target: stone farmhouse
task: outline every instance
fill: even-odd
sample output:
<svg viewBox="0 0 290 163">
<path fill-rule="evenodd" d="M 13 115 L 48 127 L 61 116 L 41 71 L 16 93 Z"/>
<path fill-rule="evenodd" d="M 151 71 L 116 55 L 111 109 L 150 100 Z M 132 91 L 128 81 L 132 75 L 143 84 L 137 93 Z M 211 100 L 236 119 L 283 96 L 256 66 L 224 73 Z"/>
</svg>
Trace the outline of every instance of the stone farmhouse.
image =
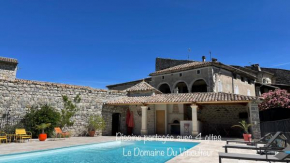
<svg viewBox="0 0 290 163">
<path fill-rule="evenodd" d="M 104 118 L 106 122 L 106 128 L 102 132 L 103 135 L 114 135 L 119 132 L 127 134 L 126 119 L 126 113 L 128 109 L 133 113 L 135 125 L 133 129 L 133 134 L 137 135 L 158 134 L 163 135 L 167 134 L 176 135 L 197 135 L 200 133 L 204 136 L 208 134 L 212 134 L 226 136 L 240 136 L 240 131 L 232 129 L 231 126 L 244 119 L 253 124 L 252 131 L 254 138 L 260 137 L 259 114 L 258 106 L 259 100 L 257 96 L 270 90 L 282 88 L 289 90 L 290 86 L 289 79 L 290 71 L 278 69 L 260 68 L 257 64 L 244 67 L 227 65 L 217 61 L 217 58 L 207 62 L 204 56 L 201 61 L 195 61 L 164 59 L 160 58 L 156 58 L 156 71 L 150 74 L 150 77 L 139 80 L 107 86 L 109 90 L 95 89 L 90 87 L 17 79 L 16 75 L 18 60 L 0 57 L 0 118 L 5 114 L 9 113 L 10 119 L 0 119 L 0 126 L 9 123 L 10 125 L 18 123 L 32 105 L 49 104 L 58 109 L 63 109 L 61 95 L 67 95 L 70 97 L 80 94 L 82 101 L 78 104 L 79 110 L 74 117 L 75 122 L 74 126 L 69 129 L 75 135 L 83 135 L 86 131 L 87 119 L 90 114 L 101 114 Z"/>
</svg>

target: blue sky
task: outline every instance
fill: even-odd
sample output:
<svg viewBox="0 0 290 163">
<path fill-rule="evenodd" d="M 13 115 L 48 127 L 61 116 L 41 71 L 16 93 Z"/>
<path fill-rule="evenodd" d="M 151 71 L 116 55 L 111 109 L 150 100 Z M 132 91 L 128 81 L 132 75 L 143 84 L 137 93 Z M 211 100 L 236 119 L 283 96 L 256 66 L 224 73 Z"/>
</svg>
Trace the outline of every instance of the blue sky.
<svg viewBox="0 0 290 163">
<path fill-rule="evenodd" d="M 44 1 L 34 0 L 12 0 L 8 1 L 0 0 L 0 56 L 16 58 L 20 61 L 17 78 L 91 86 L 97 88 L 104 88 L 108 85 L 147 77 L 149 73 L 153 72 L 155 67 L 155 58 L 160 57 L 180 59 L 187 59 L 188 48 L 191 48 L 190 59 L 201 60 L 201 56 L 206 55 L 208 59 L 210 50 L 213 57 L 226 64 L 245 65 L 252 63 L 259 63 L 264 67 L 272 67 L 290 69 L 290 0 L 257 0 L 253 1 L 247 0 L 243 1 L 231 0 L 226 1 L 206 0 L 169 0 L 165 1 L 137 0 L 102 0 L 95 1 L 82 0 L 78 1 L 74 0 L 67 1 L 57 0 Z"/>
</svg>

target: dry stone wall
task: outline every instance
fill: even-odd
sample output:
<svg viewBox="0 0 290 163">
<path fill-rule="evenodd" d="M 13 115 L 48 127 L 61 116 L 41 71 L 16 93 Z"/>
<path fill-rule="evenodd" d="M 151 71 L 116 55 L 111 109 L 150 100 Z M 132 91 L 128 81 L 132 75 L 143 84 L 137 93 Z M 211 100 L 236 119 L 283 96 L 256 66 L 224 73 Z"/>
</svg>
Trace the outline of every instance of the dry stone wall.
<svg viewBox="0 0 290 163">
<path fill-rule="evenodd" d="M 71 99 L 80 93 L 81 101 L 78 105 L 79 110 L 73 118 L 74 122 L 75 120 L 74 126 L 68 129 L 74 136 L 83 135 L 86 131 L 87 121 L 88 117 L 92 114 L 102 114 L 102 110 L 105 102 L 114 98 L 117 98 L 121 96 L 125 96 L 125 92 L 115 91 L 110 91 L 98 89 L 94 89 L 89 87 L 77 86 L 44 82 L 40 82 L 25 80 L 21 80 L 17 79 L 13 81 L 4 80 L 0 80 L 0 124 L 2 128 L 7 123 L 11 125 L 15 124 L 20 121 L 32 105 L 33 106 L 45 104 L 48 104 L 60 111 L 63 108 L 62 95 L 66 95 Z M 3 115 L 7 113 L 8 110 L 10 110 L 10 118 L 8 121 Z"/>
</svg>

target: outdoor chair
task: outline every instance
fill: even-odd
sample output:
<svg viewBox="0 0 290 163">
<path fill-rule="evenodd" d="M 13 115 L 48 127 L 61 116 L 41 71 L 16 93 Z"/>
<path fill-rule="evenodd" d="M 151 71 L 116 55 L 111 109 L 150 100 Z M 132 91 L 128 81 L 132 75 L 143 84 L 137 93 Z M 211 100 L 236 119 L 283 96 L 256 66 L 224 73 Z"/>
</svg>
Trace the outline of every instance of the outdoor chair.
<svg viewBox="0 0 290 163">
<path fill-rule="evenodd" d="M 60 127 L 55 127 L 54 129 L 56 134 L 56 138 L 59 134 L 59 138 L 62 138 L 60 137 L 65 138 L 65 136 L 69 133 L 67 132 L 63 132 Z"/>
<path fill-rule="evenodd" d="M 3 139 L 7 144 L 7 134 L 4 132 L 0 132 L 0 143 L 2 143 Z"/>
<path fill-rule="evenodd" d="M 270 155 L 270 156 L 266 154 L 267 155 L 257 155 L 245 154 L 227 153 L 223 153 L 219 152 L 219 163 L 222 163 L 222 159 L 230 159 L 247 160 L 259 161 L 276 162 L 283 162 L 290 163 L 289 157 L 290 153 L 287 152 L 290 152 L 290 147 L 288 147 L 281 151 L 275 155 Z"/>
<path fill-rule="evenodd" d="M 23 140 L 27 139 L 29 141 L 31 138 L 32 140 L 32 133 L 28 131 L 27 131 L 24 129 L 17 129 L 15 130 L 15 134 L 16 142 L 18 139 L 21 143 L 21 140 Z"/>
<path fill-rule="evenodd" d="M 284 147 L 280 146 L 278 146 L 280 145 L 276 143 L 279 141 L 275 140 L 281 135 L 281 132 L 277 132 L 264 146 L 260 147 L 259 147 L 256 145 L 233 145 L 227 144 L 224 146 L 223 146 L 225 149 L 225 153 L 229 152 L 228 151 L 228 148 L 245 149 L 253 150 L 257 150 L 258 153 L 262 154 L 264 149 L 271 148 L 273 150 L 282 150 Z M 287 145 L 286 140 L 287 142 L 287 139 L 282 141 L 284 141 L 285 142 L 285 148 Z"/>
<path fill-rule="evenodd" d="M 245 141 L 231 140 L 227 140 L 226 143 L 227 144 L 231 143 L 229 142 L 241 144 L 253 145 L 262 144 L 266 144 L 268 140 L 269 141 L 271 138 L 272 137 L 274 136 L 270 133 L 269 133 L 265 135 L 258 140 L 256 141 Z"/>
</svg>

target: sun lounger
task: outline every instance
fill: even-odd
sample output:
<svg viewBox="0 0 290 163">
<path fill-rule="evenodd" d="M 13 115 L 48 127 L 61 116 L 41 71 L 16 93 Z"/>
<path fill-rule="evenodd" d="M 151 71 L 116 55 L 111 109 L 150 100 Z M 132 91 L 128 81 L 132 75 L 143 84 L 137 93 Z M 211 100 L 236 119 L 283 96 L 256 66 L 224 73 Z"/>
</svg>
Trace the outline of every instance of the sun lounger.
<svg viewBox="0 0 290 163">
<path fill-rule="evenodd" d="M 227 144 L 231 143 L 229 142 L 233 143 L 244 144 L 251 145 L 262 144 L 266 144 L 267 141 L 272 137 L 274 136 L 270 133 L 267 134 L 263 136 L 263 137 L 256 141 L 243 141 L 231 140 L 227 140 L 226 143 Z"/>
<path fill-rule="evenodd" d="M 280 150 L 284 148 L 285 147 L 274 146 L 274 144 L 276 140 L 279 136 L 280 134 L 281 136 L 281 132 L 277 132 L 264 146 L 260 147 L 259 147 L 256 145 L 233 145 L 227 144 L 224 146 L 223 146 L 225 149 L 225 153 L 229 152 L 228 151 L 228 148 L 230 148 L 243 149 L 256 150 L 262 153 L 262 149 L 263 150 L 266 148 L 273 147 L 273 150 Z M 286 146 L 287 142 L 285 145 Z M 286 143 L 286 140 L 285 141 Z"/>
<path fill-rule="evenodd" d="M 290 162 L 289 158 L 287 158 L 290 154 L 285 152 L 289 151 L 290 153 L 290 147 L 287 147 L 282 151 L 275 155 L 257 155 L 245 154 L 227 153 L 223 153 L 219 152 L 219 163 L 222 163 L 222 159 L 230 159 L 247 160 L 259 161 L 276 162 L 285 162 L 290 163 Z"/>
</svg>

